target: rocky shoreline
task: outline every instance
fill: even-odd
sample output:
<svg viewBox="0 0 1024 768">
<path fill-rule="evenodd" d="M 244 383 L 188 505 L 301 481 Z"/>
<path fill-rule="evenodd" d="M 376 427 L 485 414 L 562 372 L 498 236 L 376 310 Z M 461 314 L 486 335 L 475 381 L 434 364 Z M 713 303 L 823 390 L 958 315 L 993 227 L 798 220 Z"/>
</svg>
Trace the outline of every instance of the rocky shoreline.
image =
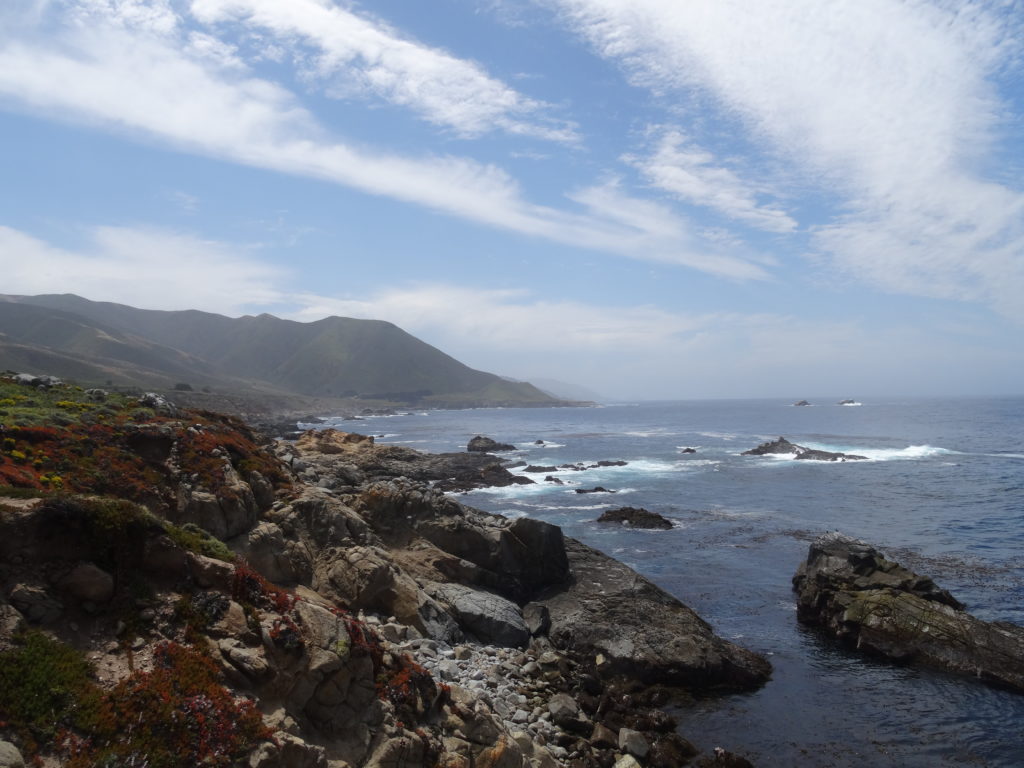
<svg viewBox="0 0 1024 768">
<path fill-rule="evenodd" d="M 493 456 L 478 452 L 434 456 L 376 443 L 371 438 L 324 429 L 260 448 L 241 422 L 180 410 L 166 401 L 132 402 L 111 397 L 101 424 L 89 417 L 60 429 L 17 427 L 7 432 L 12 457 L 45 449 L 51 461 L 99 429 L 107 445 L 104 469 L 118 473 L 98 485 L 94 469 L 65 462 L 61 493 L 46 492 L 55 475 L 18 469 L 22 492 L 0 498 L 0 680 L 29 686 L 36 676 L 20 676 L 25 664 L 80 653 L 81 662 L 53 667 L 71 676 L 52 705 L 58 731 L 33 718 L 23 703 L 42 691 L 12 698 L 0 689 L 0 754 L 20 755 L 41 765 L 142 764 L 168 746 L 144 736 L 221 722 L 220 731 L 182 743 L 166 765 L 239 765 L 296 768 L 625 768 L 749 764 L 723 749 L 700 755 L 660 707 L 693 694 L 756 689 L 771 676 L 767 660 L 716 636 L 705 621 L 643 577 L 540 520 L 509 520 L 459 504 L 441 489 L 517 481 Z M 75 714 L 105 707 L 132 715 L 147 696 L 157 696 L 176 713 L 150 723 L 148 706 L 138 710 L 139 722 L 124 736 L 116 713 L 99 719 Z M 74 489 L 123 488 L 123 498 Z"/>
</svg>

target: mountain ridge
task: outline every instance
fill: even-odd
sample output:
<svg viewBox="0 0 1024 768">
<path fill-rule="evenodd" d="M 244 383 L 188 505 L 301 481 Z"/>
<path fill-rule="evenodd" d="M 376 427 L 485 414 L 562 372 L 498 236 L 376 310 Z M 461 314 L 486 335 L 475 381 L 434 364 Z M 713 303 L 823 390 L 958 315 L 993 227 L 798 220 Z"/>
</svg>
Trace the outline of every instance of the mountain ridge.
<svg viewBox="0 0 1024 768">
<path fill-rule="evenodd" d="M 34 359 L 45 363 L 49 369 L 37 371 L 111 384 L 169 389 L 178 384 L 222 390 L 267 392 L 317 398 L 352 398 L 436 407 L 557 405 L 566 404 L 526 382 L 512 382 L 472 368 L 387 321 L 332 316 L 304 324 L 265 313 L 234 318 L 198 310 L 148 310 L 110 302 L 95 302 L 73 294 L 48 294 L 36 296 L 0 295 L 0 367 L 22 368 Z"/>
</svg>

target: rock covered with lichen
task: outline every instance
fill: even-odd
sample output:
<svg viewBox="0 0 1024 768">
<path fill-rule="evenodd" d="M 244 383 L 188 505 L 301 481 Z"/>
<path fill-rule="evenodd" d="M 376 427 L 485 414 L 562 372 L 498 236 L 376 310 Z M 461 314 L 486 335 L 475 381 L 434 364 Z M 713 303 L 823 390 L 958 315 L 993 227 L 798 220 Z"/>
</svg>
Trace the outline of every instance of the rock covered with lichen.
<svg viewBox="0 0 1024 768">
<path fill-rule="evenodd" d="M 820 627 L 851 646 L 904 662 L 917 662 L 965 674 L 1024 692 L 1024 628 L 1008 623 L 983 621 L 966 612 L 965 606 L 929 578 L 920 575 L 887 558 L 866 542 L 831 532 L 814 541 L 793 579 L 799 618 L 803 623 Z"/>
</svg>

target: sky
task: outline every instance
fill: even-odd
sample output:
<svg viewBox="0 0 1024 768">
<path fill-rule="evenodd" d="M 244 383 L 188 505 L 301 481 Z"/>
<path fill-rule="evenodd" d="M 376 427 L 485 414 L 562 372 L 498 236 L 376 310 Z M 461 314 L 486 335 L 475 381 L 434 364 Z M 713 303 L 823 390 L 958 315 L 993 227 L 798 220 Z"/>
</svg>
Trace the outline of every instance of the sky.
<svg viewBox="0 0 1024 768">
<path fill-rule="evenodd" d="M 1024 3 L 1011 0 L 553 0 L 4 0 L 0 5 L 0 294 L 69 293 L 151 309 L 199 309 L 236 316 L 265 312 L 304 322 L 332 315 L 388 320 L 475 368 L 519 379 L 555 379 L 587 387 L 610 399 L 1023 394 L 1024 371 Z"/>
</svg>

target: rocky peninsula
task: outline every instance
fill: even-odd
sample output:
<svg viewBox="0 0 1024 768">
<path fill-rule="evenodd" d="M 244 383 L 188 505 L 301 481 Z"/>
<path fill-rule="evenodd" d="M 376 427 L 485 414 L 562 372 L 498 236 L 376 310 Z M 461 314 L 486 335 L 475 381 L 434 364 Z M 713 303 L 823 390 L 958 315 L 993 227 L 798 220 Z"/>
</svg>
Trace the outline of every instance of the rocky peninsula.
<svg viewBox="0 0 1024 768">
<path fill-rule="evenodd" d="M 0 753 L 10 766 L 25 758 L 46 765 L 244 765 L 253 768 L 429 768 L 612 768 L 748 764 L 723 749 L 701 756 L 659 706 L 690 694 L 756 689 L 772 672 L 766 659 L 716 636 L 706 621 L 632 570 L 539 520 L 510 520 L 468 507 L 445 495 L 444 489 L 516 481 L 493 455 L 473 452 L 436 456 L 374 443 L 372 438 L 329 430 L 305 433 L 293 442 L 266 442 L 235 418 L 179 409 L 164 399 L 140 400 L 58 384 L 45 390 L 0 379 Z"/>
</svg>

